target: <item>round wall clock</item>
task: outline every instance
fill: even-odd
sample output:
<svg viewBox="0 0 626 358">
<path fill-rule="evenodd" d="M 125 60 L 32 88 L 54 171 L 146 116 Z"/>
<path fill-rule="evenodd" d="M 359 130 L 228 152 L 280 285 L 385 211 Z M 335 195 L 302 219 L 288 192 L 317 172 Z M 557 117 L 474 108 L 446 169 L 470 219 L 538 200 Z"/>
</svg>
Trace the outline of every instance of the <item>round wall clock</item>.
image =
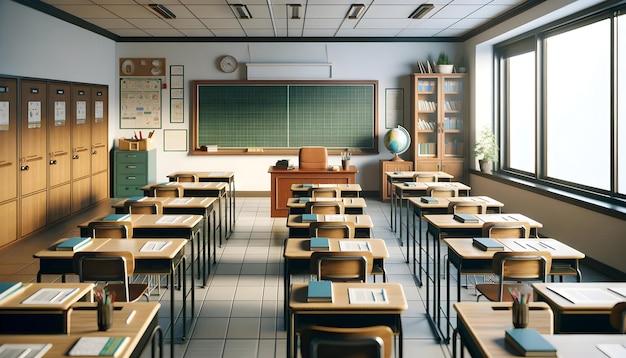
<svg viewBox="0 0 626 358">
<path fill-rule="evenodd" d="M 219 66 L 220 70 L 227 73 L 231 73 L 235 71 L 237 69 L 238 65 L 236 58 L 230 55 L 224 55 L 219 61 Z"/>
</svg>

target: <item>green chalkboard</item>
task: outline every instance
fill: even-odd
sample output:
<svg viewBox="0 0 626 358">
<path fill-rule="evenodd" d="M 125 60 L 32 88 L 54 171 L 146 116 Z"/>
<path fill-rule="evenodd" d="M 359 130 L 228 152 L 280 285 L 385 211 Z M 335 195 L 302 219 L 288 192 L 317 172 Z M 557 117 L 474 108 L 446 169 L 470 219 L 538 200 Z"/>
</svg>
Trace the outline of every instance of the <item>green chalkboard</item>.
<svg viewBox="0 0 626 358">
<path fill-rule="evenodd" d="M 243 153 L 291 152 L 303 146 L 326 146 L 330 151 L 350 148 L 356 152 L 377 152 L 377 81 L 371 81 L 203 81 L 195 81 L 193 85 L 194 91 L 194 108 L 192 133 L 194 152 L 203 152 L 203 146 L 218 146 L 217 154 Z"/>
</svg>

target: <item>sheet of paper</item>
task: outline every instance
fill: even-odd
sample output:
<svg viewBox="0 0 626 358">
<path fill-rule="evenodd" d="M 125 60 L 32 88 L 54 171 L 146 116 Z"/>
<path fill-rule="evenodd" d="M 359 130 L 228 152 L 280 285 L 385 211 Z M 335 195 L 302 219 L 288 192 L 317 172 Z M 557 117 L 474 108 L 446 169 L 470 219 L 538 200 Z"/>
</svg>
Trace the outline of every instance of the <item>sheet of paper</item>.
<svg viewBox="0 0 626 358">
<path fill-rule="evenodd" d="M 619 302 L 623 299 L 609 291 L 609 290 L 601 288 L 589 288 L 569 287 L 547 286 L 548 289 L 558 294 L 569 301 L 576 304 L 614 304 Z"/>
<path fill-rule="evenodd" d="M 62 303 L 72 294 L 78 290 L 78 288 L 42 288 L 26 299 L 21 304 L 58 304 Z"/>
<path fill-rule="evenodd" d="M 171 204 L 185 204 L 189 203 L 192 199 L 193 198 L 175 198 L 170 201 Z"/>
<path fill-rule="evenodd" d="M 180 220 L 181 216 L 173 215 L 167 215 L 160 218 L 156 221 L 156 223 L 161 224 L 170 224 L 176 222 L 179 218 Z"/>
<path fill-rule="evenodd" d="M 350 304 L 381 304 L 389 302 L 387 297 L 386 290 L 377 288 L 376 289 L 366 288 L 348 288 L 349 298 Z"/>
<path fill-rule="evenodd" d="M 325 215 L 324 217 L 324 221 L 346 221 L 346 217 L 343 215 Z"/>
<path fill-rule="evenodd" d="M 340 250 L 341 251 L 371 251 L 370 247 L 368 243 L 364 241 L 350 240 L 343 240 L 339 242 Z"/>
<path fill-rule="evenodd" d="M 149 241 L 144 244 L 140 250 L 142 252 L 159 252 L 161 251 L 172 242 L 170 241 Z"/>
<path fill-rule="evenodd" d="M 617 343 L 615 344 L 598 344 L 596 347 L 610 358 L 621 358 L 626 357 L 626 345 Z"/>
</svg>

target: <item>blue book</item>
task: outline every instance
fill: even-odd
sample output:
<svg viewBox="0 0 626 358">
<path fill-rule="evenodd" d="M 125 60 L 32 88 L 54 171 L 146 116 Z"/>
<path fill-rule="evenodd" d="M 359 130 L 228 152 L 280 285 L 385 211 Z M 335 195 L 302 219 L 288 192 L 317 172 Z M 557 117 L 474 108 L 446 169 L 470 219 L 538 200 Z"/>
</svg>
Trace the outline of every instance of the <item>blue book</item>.
<svg viewBox="0 0 626 358">
<path fill-rule="evenodd" d="M 127 202 L 135 202 L 144 200 L 148 197 L 142 196 L 132 196 L 126 199 Z"/>
<path fill-rule="evenodd" d="M 92 237 L 72 237 L 74 238 L 69 238 L 62 242 L 57 245 L 56 248 L 57 251 L 76 251 L 92 242 Z"/>
<path fill-rule="evenodd" d="M 302 184 L 302 187 L 305 188 L 313 188 L 313 184 Z"/>
<path fill-rule="evenodd" d="M 333 289 L 331 281 L 324 280 L 322 281 L 309 281 L 308 287 L 307 302 L 333 302 Z"/>
<path fill-rule="evenodd" d="M 464 223 L 478 223 L 479 221 L 477 217 L 471 214 L 454 214 L 453 219 L 454 217 L 454 220 Z"/>
<path fill-rule="evenodd" d="M 329 239 L 325 237 L 311 237 L 310 240 L 310 250 L 315 251 L 327 251 L 330 249 L 329 244 Z"/>
<path fill-rule="evenodd" d="M 302 221 L 304 222 L 309 221 L 317 221 L 318 217 L 317 214 L 302 214 Z"/>
<path fill-rule="evenodd" d="M 299 197 L 299 202 L 301 203 L 305 203 L 310 201 L 312 199 L 309 197 Z"/>
<path fill-rule="evenodd" d="M 478 238 L 473 238 L 473 246 L 474 246 L 484 251 L 497 250 L 504 250 L 504 245 L 497 241 L 491 238 L 485 237 L 476 237 Z"/>
<path fill-rule="evenodd" d="M 515 329 L 510 329 L 505 331 L 505 342 L 513 348 L 519 353 L 524 356 L 541 356 L 545 357 L 552 356 L 557 357 L 557 349 L 541 335 L 537 330 L 530 328 L 517 328 Z"/>
<path fill-rule="evenodd" d="M 0 282 L 0 301 L 1 301 L 16 292 L 21 288 L 23 287 L 23 286 L 22 282 Z"/>
<path fill-rule="evenodd" d="M 111 214 L 107 216 L 103 218 L 102 217 L 102 221 L 125 221 L 130 220 L 130 214 Z"/>
<path fill-rule="evenodd" d="M 412 187 L 416 187 L 417 185 L 417 183 L 415 182 L 405 182 L 404 184 L 407 186 Z"/>
<path fill-rule="evenodd" d="M 420 199 L 421 202 L 426 203 L 433 204 L 438 203 L 438 199 L 434 198 L 430 196 L 422 196 Z"/>
</svg>

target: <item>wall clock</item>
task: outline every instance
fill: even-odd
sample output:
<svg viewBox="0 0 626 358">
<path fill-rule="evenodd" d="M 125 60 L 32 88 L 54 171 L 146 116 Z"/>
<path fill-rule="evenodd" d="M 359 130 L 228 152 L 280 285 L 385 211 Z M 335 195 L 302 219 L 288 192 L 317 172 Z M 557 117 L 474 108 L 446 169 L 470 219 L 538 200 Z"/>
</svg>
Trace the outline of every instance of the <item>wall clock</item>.
<svg viewBox="0 0 626 358">
<path fill-rule="evenodd" d="M 227 73 L 231 73 L 235 71 L 238 67 L 238 63 L 235 57 L 234 57 L 230 55 L 224 55 L 219 61 L 219 66 L 220 70 Z"/>
</svg>

